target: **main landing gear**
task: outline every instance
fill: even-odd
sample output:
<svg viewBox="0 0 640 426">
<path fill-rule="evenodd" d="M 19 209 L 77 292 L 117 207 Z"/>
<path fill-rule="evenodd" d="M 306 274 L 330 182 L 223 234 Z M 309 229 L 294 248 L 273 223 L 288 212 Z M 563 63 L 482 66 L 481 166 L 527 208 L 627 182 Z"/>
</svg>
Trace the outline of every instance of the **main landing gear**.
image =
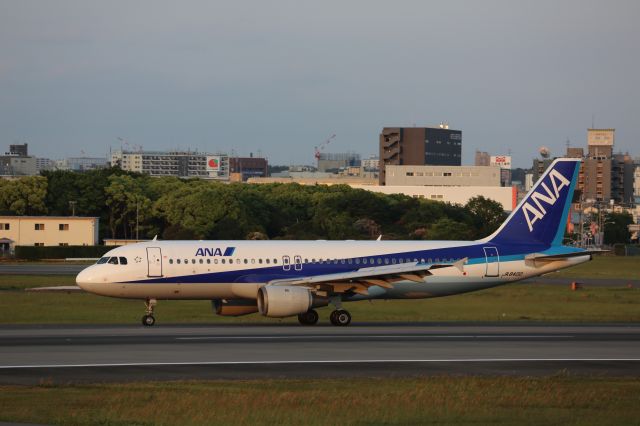
<svg viewBox="0 0 640 426">
<path fill-rule="evenodd" d="M 154 325 L 155 323 L 155 319 L 153 315 L 153 311 L 155 306 L 157 303 L 156 299 L 148 299 L 145 301 L 145 305 L 146 309 L 145 314 L 142 318 L 142 324 L 149 327 Z"/>
<path fill-rule="evenodd" d="M 335 309 L 330 315 L 330 322 L 335 326 L 346 326 L 350 324 L 351 320 L 351 316 L 349 312 L 343 309 Z M 314 325 L 319 321 L 319 317 L 318 313 L 312 309 L 304 313 L 298 315 L 298 321 L 303 325 Z"/>
<path fill-rule="evenodd" d="M 343 309 L 335 309 L 330 315 L 330 319 L 331 323 L 335 326 L 346 326 L 350 324 L 351 320 L 351 316 L 349 312 Z"/>
<path fill-rule="evenodd" d="M 311 309 L 305 313 L 299 314 L 298 317 L 300 324 L 305 325 L 314 325 L 318 322 L 319 318 L 318 314 L 315 310 Z"/>
</svg>

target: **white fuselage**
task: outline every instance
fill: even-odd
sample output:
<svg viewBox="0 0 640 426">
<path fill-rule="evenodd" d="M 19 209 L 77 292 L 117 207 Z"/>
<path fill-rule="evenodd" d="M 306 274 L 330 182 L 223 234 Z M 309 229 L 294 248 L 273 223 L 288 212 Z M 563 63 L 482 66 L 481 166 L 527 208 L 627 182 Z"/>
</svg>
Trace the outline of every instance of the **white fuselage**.
<svg viewBox="0 0 640 426">
<path fill-rule="evenodd" d="M 451 263 L 467 258 L 463 268 L 448 268 L 434 269 L 421 283 L 413 280 L 395 282 L 391 287 L 369 286 L 367 294 L 346 293 L 341 297 L 346 301 L 373 299 L 412 299 L 442 296 L 472 291 L 529 278 L 582 263 L 590 259 L 590 254 L 549 262 L 537 263 L 524 259 L 526 249 L 519 253 L 512 247 L 502 247 L 480 241 L 266 241 L 151 241 L 116 248 L 105 254 L 104 259 L 119 258 L 118 263 L 95 264 L 82 271 L 77 278 L 78 285 L 89 292 L 112 297 L 148 299 L 256 299 L 259 288 L 275 280 L 354 271 L 397 264 Z M 121 258 L 127 259 L 122 265 Z"/>
</svg>

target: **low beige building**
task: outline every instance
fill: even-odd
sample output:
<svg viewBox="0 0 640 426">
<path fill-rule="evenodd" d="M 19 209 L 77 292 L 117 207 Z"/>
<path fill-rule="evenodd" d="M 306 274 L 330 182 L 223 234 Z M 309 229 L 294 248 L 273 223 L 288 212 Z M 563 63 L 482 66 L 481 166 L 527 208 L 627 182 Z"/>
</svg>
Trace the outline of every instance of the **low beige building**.
<svg viewBox="0 0 640 426">
<path fill-rule="evenodd" d="M 99 217 L 59 216 L 0 216 L 0 252 L 13 252 L 15 246 L 71 246 L 98 245 Z"/>
<path fill-rule="evenodd" d="M 393 186 L 497 186 L 501 186 L 501 174 L 499 166 L 441 166 L 419 165 L 386 165 L 386 186 Z"/>
</svg>

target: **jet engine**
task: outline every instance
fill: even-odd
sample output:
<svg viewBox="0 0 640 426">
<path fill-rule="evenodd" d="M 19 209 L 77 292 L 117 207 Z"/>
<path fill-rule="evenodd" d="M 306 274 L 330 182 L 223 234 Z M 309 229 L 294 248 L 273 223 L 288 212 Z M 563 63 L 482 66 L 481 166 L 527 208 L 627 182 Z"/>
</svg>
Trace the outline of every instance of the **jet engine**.
<svg viewBox="0 0 640 426">
<path fill-rule="evenodd" d="M 212 302 L 212 306 L 217 315 L 224 316 L 239 316 L 246 315 L 258 312 L 258 307 L 255 300 L 237 299 L 233 300 L 215 299 Z"/>
<path fill-rule="evenodd" d="M 290 286 L 278 286 L 268 285 L 260 288 L 258 292 L 257 305 L 260 313 L 265 316 L 270 317 L 284 317 L 296 315 L 307 312 L 313 305 L 313 296 L 310 290 L 304 287 Z"/>
</svg>

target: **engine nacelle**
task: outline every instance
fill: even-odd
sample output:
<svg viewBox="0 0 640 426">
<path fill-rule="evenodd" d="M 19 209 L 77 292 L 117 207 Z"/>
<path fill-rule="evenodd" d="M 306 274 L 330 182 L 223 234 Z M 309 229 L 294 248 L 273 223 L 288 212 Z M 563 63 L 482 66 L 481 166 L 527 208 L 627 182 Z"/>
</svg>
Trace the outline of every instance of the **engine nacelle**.
<svg viewBox="0 0 640 426">
<path fill-rule="evenodd" d="M 237 299 L 228 300 L 224 299 L 214 299 L 212 302 L 212 306 L 217 315 L 224 316 L 239 316 L 246 315 L 258 312 L 258 307 L 255 300 Z"/>
<path fill-rule="evenodd" d="M 294 286 L 274 286 L 268 285 L 260 288 L 258 292 L 257 305 L 260 313 L 265 316 L 270 317 L 284 317 L 296 315 L 307 312 L 313 305 L 313 295 L 307 288 Z"/>
</svg>

